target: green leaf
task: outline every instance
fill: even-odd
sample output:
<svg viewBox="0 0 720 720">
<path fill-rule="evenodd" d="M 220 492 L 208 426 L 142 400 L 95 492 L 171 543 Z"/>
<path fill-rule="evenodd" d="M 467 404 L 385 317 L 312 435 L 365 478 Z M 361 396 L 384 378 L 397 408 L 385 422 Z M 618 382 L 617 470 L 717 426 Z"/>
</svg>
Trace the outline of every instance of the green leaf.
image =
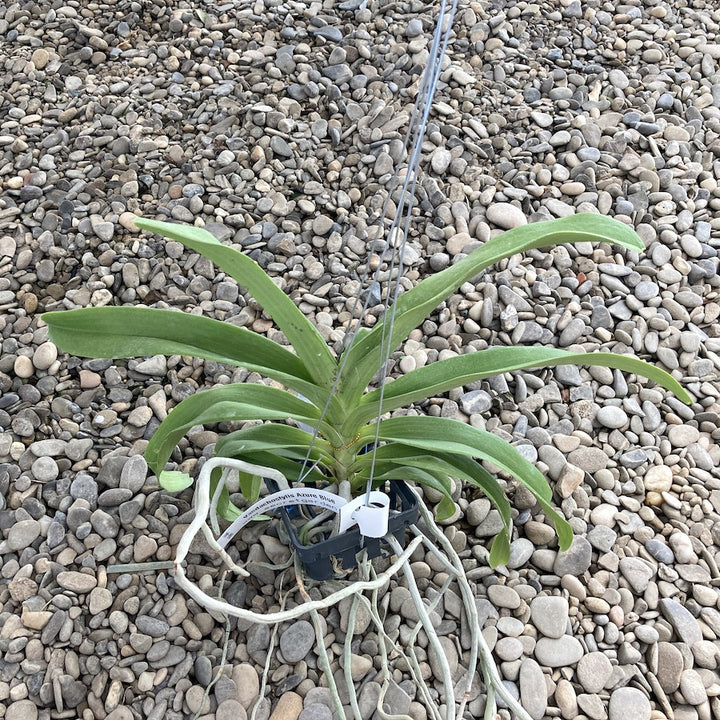
<svg viewBox="0 0 720 720">
<path fill-rule="evenodd" d="M 309 372 L 315 384 L 329 388 L 332 384 L 336 367 L 336 361 L 327 345 L 314 325 L 307 319 L 293 302 L 253 260 L 234 248 L 221 244 L 212 234 L 201 228 L 140 218 L 136 218 L 135 223 L 138 227 L 178 241 L 207 258 L 247 289 L 273 319 L 284 333 Z"/>
<path fill-rule="evenodd" d="M 244 451 L 234 455 L 230 455 L 226 457 L 233 457 L 254 464 L 273 468 L 281 472 L 286 478 L 291 486 L 295 484 L 299 478 L 299 472 L 302 467 L 302 457 L 295 457 L 269 452 L 260 451 L 256 452 Z M 313 468 L 304 477 L 304 482 L 313 482 L 322 486 L 332 482 L 332 478 Z"/>
<path fill-rule="evenodd" d="M 688 403 L 692 402 L 691 396 L 670 374 L 655 366 L 634 357 L 612 353 L 591 353 L 573 352 L 552 348 L 518 346 L 514 347 L 495 347 L 450 358 L 414 370 L 385 385 L 382 408 L 378 413 L 378 405 L 381 393 L 378 389 L 364 395 L 343 426 L 343 432 L 351 436 L 356 429 L 381 414 L 457 387 L 500 374 L 526 368 L 536 368 L 572 364 L 613 368 L 643 376 L 673 392 L 678 398 Z"/>
<path fill-rule="evenodd" d="M 243 512 L 232 503 L 227 486 L 225 484 L 220 493 L 216 507 L 218 515 L 231 522 L 238 518 Z M 211 473 L 209 489 L 209 496 L 213 498 L 220 480 L 223 472 L 222 468 L 215 468 Z"/>
<path fill-rule="evenodd" d="M 243 472 L 239 472 L 240 493 L 251 503 L 256 502 L 259 496 L 262 485 L 262 477 Z"/>
<path fill-rule="evenodd" d="M 162 471 L 158 477 L 158 480 L 161 487 L 169 492 L 180 492 L 193 484 L 194 480 L 186 473 L 179 471 Z"/>
<path fill-rule="evenodd" d="M 220 438 L 215 447 L 215 455 L 229 457 L 236 457 L 243 452 L 251 452 L 270 451 L 286 457 L 299 457 L 303 460 L 312 441 L 312 436 L 305 431 L 291 426 L 272 423 L 243 428 L 228 434 Z M 318 459 L 331 459 L 331 446 L 325 439 L 318 437 L 315 441 L 310 458 L 313 462 Z"/>
<path fill-rule="evenodd" d="M 451 497 L 452 486 L 449 477 L 441 473 L 437 474 L 423 470 L 417 467 L 407 466 L 391 466 L 380 474 L 375 476 L 375 480 L 378 484 L 388 480 L 401 480 L 413 482 L 421 485 L 425 485 L 434 489 L 439 492 L 452 503 L 452 495 Z"/>
<path fill-rule="evenodd" d="M 489 557 L 489 563 L 491 567 L 495 567 L 507 564 L 510 558 L 510 538 L 508 533 L 502 530 L 494 539 L 491 547 L 491 551 Z"/>
<path fill-rule="evenodd" d="M 501 552 L 503 547 L 509 547 L 511 528 L 511 509 L 510 504 L 500 484 L 489 472 L 473 459 L 465 455 L 436 452 L 431 455 L 419 455 L 417 449 L 394 441 L 376 449 L 376 466 L 384 467 L 385 463 L 411 464 L 432 472 L 437 476 L 444 472 L 448 476 L 456 477 L 481 489 L 493 503 L 498 511 L 503 522 L 502 539 L 496 538 L 492 548 L 497 547 L 496 554 Z M 371 464 L 370 453 L 360 456 L 353 467 L 361 468 L 361 476 L 367 476 Z"/>
<path fill-rule="evenodd" d="M 397 442 L 433 452 L 470 456 L 487 460 L 515 477 L 529 489 L 555 524 L 561 549 L 566 549 L 572 541 L 572 532 L 568 523 L 551 506 L 552 492 L 544 476 L 509 444 L 493 434 L 452 419 L 420 416 L 393 418 L 379 422 L 379 439 L 388 442 Z M 361 432 L 359 442 L 369 442 L 374 438 L 375 428 L 369 427 Z"/>
<path fill-rule="evenodd" d="M 438 522 L 444 521 L 453 516 L 455 512 L 455 503 L 449 498 L 444 496 L 435 508 L 435 515 Z"/>
<path fill-rule="evenodd" d="M 544 222 L 533 223 L 512 229 L 493 238 L 461 260 L 441 272 L 429 276 L 412 289 L 400 296 L 396 303 L 391 337 L 386 345 L 392 350 L 444 300 L 460 285 L 500 260 L 530 249 L 546 247 L 564 243 L 596 242 L 605 241 L 639 252 L 644 249 L 642 241 L 634 230 L 620 222 L 596 213 L 586 213 Z M 386 317 L 349 347 L 339 390 L 346 407 L 354 407 L 368 384 L 382 363 L 382 349 Z"/>
<path fill-rule="evenodd" d="M 328 392 L 314 384 L 311 376 L 298 357 L 278 344 L 255 332 L 220 321 L 183 312 L 143 307 L 121 307 L 86 308 L 42 314 L 42 320 L 48 324 L 48 333 L 51 340 L 65 351 L 82 357 L 122 358 L 155 355 L 187 355 L 240 366 L 267 376 L 300 393 L 320 406 L 324 405 Z"/>
<path fill-rule="evenodd" d="M 318 409 L 286 391 L 258 384 L 234 384 L 222 386 L 196 393 L 178 404 L 162 422 L 147 446 L 145 456 L 149 464 L 157 474 L 164 466 L 177 442 L 194 426 L 230 421 L 267 420 L 284 420 L 291 418 L 312 424 L 318 421 L 319 415 Z M 328 432 L 333 433 L 332 428 L 326 428 Z"/>
</svg>

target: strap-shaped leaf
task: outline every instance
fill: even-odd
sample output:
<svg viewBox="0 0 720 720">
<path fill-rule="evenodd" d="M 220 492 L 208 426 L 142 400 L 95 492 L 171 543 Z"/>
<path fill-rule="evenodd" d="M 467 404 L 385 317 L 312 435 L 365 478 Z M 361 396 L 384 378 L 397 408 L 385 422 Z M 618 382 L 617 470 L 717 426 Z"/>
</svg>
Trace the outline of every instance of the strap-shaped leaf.
<svg viewBox="0 0 720 720">
<path fill-rule="evenodd" d="M 451 487 L 448 476 L 442 473 L 436 474 L 418 467 L 408 466 L 397 466 L 391 465 L 385 472 L 374 478 L 379 482 L 390 480 L 403 480 L 430 487 L 442 493 L 443 497 L 435 511 L 436 518 L 440 521 L 448 519 L 455 512 L 455 506 L 450 493 Z"/>
<path fill-rule="evenodd" d="M 216 507 L 218 515 L 231 522 L 238 518 L 243 512 L 232 503 L 227 486 L 226 484 L 222 489 L 218 498 Z M 209 490 L 210 498 L 214 497 L 219 482 L 222 476 L 222 468 L 215 468 L 211 473 Z"/>
<path fill-rule="evenodd" d="M 502 439 L 488 432 L 452 419 L 419 416 L 411 417 L 393 418 L 379 422 L 379 439 L 388 442 L 397 442 L 433 452 L 447 453 L 480 458 L 488 461 L 517 478 L 532 492 L 545 512 L 553 519 L 558 536 L 561 549 L 566 549 L 572 541 L 572 531 L 569 525 L 551 506 L 552 492 L 544 476 L 514 448 Z M 374 439 L 375 427 L 368 427 L 362 431 L 358 442 L 367 442 Z"/>
<path fill-rule="evenodd" d="M 376 469 L 383 468 L 388 464 L 395 464 L 401 467 L 408 463 L 438 475 L 443 473 L 460 479 L 480 488 L 496 507 L 503 523 L 503 529 L 494 540 L 491 551 L 491 560 L 493 566 L 506 563 L 509 557 L 511 522 L 511 506 L 502 488 L 495 478 L 475 460 L 465 455 L 435 452 L 431 455 L 418 454 L 417 448 L 397 443 L 389 443 L 376 450 Z M 356 466 L 362 469 L 360 473 L 363 478 L 367 476 L 371 463 L 370 453 L 359 457 Z"/>
<path fill-rule="evenodd" d="M 336 368 L 336 361 L 319 332 L 292 301 L 272 280 L 255 261 L 233 248 L 222 244 L 209 232 L 201 228 L 140 218 L 136 218 L 135 224 L 139 227 L 175 240 L 206 257 L 249 291 L 282 330 L 307 368 L 315 384 L 327 387 L 331 386 Z"/>
<path fill-rule="evenodd" d="M 177 442 L 194 426 L 230 421 L 273 420 L 281 421 L 291 418 L 311 424 L 317 422 L 319 417 L 318 409 L 286 391 L 258 384 L 232 384 L 196 393 L 178 404 L 162 422 L 146 448 L 145 457 L 156 475 L 162 470 Z M 332 434 L 332 429 L 322 424 L 322 428 Z"/>
<path fill-rule="evenodd" d="M 587 213 L 517 227 L 493 238 L 458 262 L 442 271 L 426 278 L 415 287 L 399 297 L 396 303 L 392 333 L 388 344 L 391 350 L 396 348 L 427 315 L 463 283 L 498 261 L 523 251 L 566 243 L 595 242 L 607 242 L 640 252 L 644 249 L 642 241 L 634 230 L 620 222 L 599 214 Z M 346 407 L 354 407 L 365 388 L 381 365 L 381 354 L 386 317 L 349 347 L 340 388 Z"/>
<path fill-rule="evenodd" d="M 676 379 L 662 369 L 634 357 L 612 353 L 580 353 L 551 348 L 518 346 L 514 347 L 495 347 L 442 360 L 412 371 L 385 386 L 382 408 L 378 414 L 380 391 L 376 390 L 364 395 L 344 425 L 344 432 L 351 436 L 357 428 L 381 414 L 451 389 L 506 372 L 527 368 L 537 368 L 571 364 L 613 368 L 643 376 L 673 392 L 678 398 L 688 403 L 692 402 L 692 398 Z"/>
<path fill-rule="evenodd" d="M 252 503 L 256 502 L 259 497 L 263 479 L 259 476 L 243 472 L 238 472 L 240 490 L 242 494 L 248 501 Z"/>
<path fill-rule="evenodd" d="M 257 452 L 266 451 L 279 453 L 288 457 L 299 457 L 303 460 L 312 441 L 312 436 L 300 428 L 272 423 L 250 426 L 230 433 L 220 438 L 215 447 L 215 455 L 227 457 L 237 457 L 238 453 L 246 451 L 251 452 Z M 313 462 L 318 459 L 331 460 L 331 446 L 324 438 L 316 438 L 310 458 Z"/>
<path fill-rule="evenodd" d="M 48 324 L 50 340 L 65 351 L 82 357 L 121 358 L 154 355 L 188 355 L 240 366 L 267 376 L 300 393 L 322 407 L 327 397 L 327 390 L 316 385 L 300 359 L 287 349 L 263 336 L 241 327 L 205 317 L 182 312 L 137 306 L 133 307 L 120 306 L 82 309 L 44 313 L 41 318 Z"/>
<path fill-rule="evenodd" d="M 276 468 L 287 478 L 291 487 L 297 481 L 303 458 L 287 454 L 280 455 L 276 452 L 258 451 L 243 451 L 227 457 L 233 457 L 253 464 Z M 304 482 L 315 482 L 322 486 L 333 480 L 329 478 L 315 468 L 306 473 Z M 243 480 L 241 475 L 241 493 L 250 499 L 242 484 Z"/>
</svg>

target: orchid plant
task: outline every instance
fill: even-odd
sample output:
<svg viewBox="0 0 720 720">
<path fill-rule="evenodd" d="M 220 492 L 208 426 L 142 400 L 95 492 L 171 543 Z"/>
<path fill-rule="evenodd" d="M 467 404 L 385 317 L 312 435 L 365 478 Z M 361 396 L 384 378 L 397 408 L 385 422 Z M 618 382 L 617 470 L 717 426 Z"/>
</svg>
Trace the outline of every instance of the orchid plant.
<svg viewBox="0 0 720 720">
<path fill-rule="evenodd" d="M 167 490 L 186 488 L 191 479 L 164 469 L 177 443 L 192 427 L 223 422 L 259 421 L 219 438 L 214 454 L 276 469 L 288 477 L 347 489 L 356 495 L 389 481 L 405 480 L 435 489 L 442 497 L 434 512 L 440 521 L 454 514 L 452 477 L 482 489 L 498 510 L 504 526 L 491 545 L 490 563 L 497 566 L 509 559 L 512 509 L 501 484 L 478 460 L 487 461 L 527 487 L 556 529 L 561 550 L 573 540 L 570 525 L 552 505 L 552 490 L 543 474 L 510 444 L 494 434 L 454 419 L 423 416 L 391 417 L 393 411 L 447 391 L 506 372 L 571 364 L 603 366 L 641 375 L 665 387 L 686 403 L 692 398 L 670 374 L 635 357 L 604 352 L 589 354 L 539 346 L 493 347 L 452 357 L 417 368 L 378 388 L 371 385 L 389 349 L 395 349 L 444 300 L 461 285 L 499 261 L 526 250 L 559 244 L 602 241 L 641 253 L 644 244 L 629 226 L 597 214 L 580 214 L 560 219 L 525 225 L 498 235 L 442 271 L 429 276 L 398 297 L 393 309 L 371 329 L 363 328 L 337 358 L 315 327 L 257 263 L 232 246 L 223 244 L 203 228 L 137 218 L 138 227 L 177 241 L 208 258 L 256 299 L 284 334 L 291 349 L 244 327 L 184 312 L 146 307 L 104 307 L 45 313 L 50 339 L 65 351 L 85 357 L 122 358 L 160 354 L 194 356 L 246 368 L 281 384 L 285 389 L 263 384 L 234 383 L 200 391 L 179 403 L 162 422 L 146 448 L 146 459 Z M 261 478 L 240 474 L 240 490 L 250 502 L 259 496 Z M 224 488 L 217 511 L 232 521 L 239 513 Z"/>
</svg>

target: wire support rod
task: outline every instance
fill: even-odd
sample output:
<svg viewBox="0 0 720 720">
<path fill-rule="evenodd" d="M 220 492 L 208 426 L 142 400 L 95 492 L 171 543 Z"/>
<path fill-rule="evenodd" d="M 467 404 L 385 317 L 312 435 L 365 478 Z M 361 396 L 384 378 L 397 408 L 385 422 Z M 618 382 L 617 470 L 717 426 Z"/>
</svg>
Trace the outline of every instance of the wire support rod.
<svg viewBox="0 0 720 720">
<path fill-rule="evenodd" d="M 413 199 L 416 187 L 422 144 L 447 47 L 452 31 L 458 0 L 441 0 L 430 50 L 428 64 L 421 75 L 420 84 L 403 143 L 404 153 L 409 156 L 405 177 L 400 193 L 396 212 L 387 234 L 388 240 L 392 239 L 397 233 L 401 219 L 403 219 L 401 245 L 392 254 L 388 276 L 391 280 L 397 263 L 397 270 L 394 288 L 389 286 L 385 297 L 380 374 L 380 395 L 376 434 L 377 440 L 388 360 L 392 350 L 390 343 L 394 321 L 394 307 L 399 293 L 400 281 L 403 271 L 403 258 L 412 215 Z M 348 350 L 356 340 L 362 318 L 368 310 L 371 295 L 368 291 L 361 308 L 358 320 L 345 338 L 343 355 L 329 394 L 316 424 L 296 484 L 300 484 L 315 466 L 308 467 L 313 448 L 319 434 L 319 427 L 327 413 L 331 400 L 337 389 L 348 358 Z M 383 204 L 369 250 L 369 256 L 375 253 L 386 214 L 394 191 L 398 187 L 401 167 L 397 166 L 390 180 L 390 186 Z M 350 313 L 349 328 L 352 324 L 370 271 L 368 262 Z M 389 241 L 382 250 L 379 262 L 372 281 L 378 283 L 383 263 L 390 248 Z M 366 489 L 365 504 L 368 505 L 375 465 L 374 450 Z"/>
</svg>

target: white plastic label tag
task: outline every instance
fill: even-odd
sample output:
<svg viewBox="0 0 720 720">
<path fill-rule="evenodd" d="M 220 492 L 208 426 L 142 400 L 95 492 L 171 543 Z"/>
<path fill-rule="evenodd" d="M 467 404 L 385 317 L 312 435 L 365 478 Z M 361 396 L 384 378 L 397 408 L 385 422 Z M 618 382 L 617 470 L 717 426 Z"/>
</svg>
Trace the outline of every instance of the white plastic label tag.
<svg viewBox="0 0 720 720">
<path fill-rule="evenodd" d="M 224 531 L 217 541 L 220 548 L 225 548 L 240 530 L 254 518 L 270 510 L 299 504 L 317 506 L 340 514 L 339 532 L 343 533 L 355 524 L 359 526 L 361 534 L 368 537 L 382 537 L 387 534 L 389 514 L 389 496 L 379 491 L 370 492 L 369 506 L 364 505 L 365 495 L 357 498 L 348 503 L 336 494 L 324 490 L 309 488 L 291 488 L 268 495 L 251 506 Z"/>
<path fill-rule="evenodd" d="M 299 504 L 318 506 L 337 513 L 345 502 L 342 498 L 328 491 L 310 488 L 296 488 L 279 491 L 265 497 L 251 506 L 224 531 L 218 540 L 219 547 L 224 548 L 237 533 L 253 518 L 269 510 Z"/>
</svg>

